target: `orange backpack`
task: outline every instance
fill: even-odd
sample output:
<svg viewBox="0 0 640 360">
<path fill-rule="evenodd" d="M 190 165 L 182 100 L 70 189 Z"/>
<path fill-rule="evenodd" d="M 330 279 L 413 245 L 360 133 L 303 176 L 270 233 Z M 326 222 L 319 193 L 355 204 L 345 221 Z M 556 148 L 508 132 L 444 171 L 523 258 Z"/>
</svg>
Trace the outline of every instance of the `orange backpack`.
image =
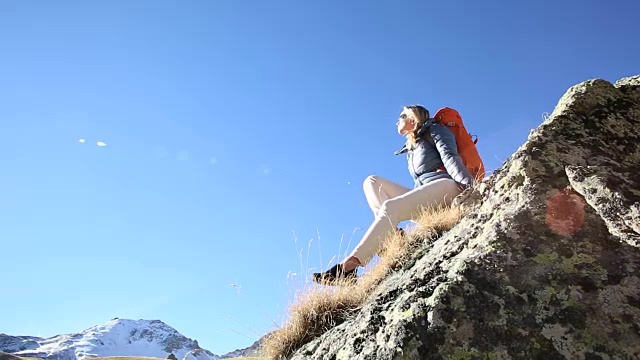
<svg viewBox="0 0 640 360">
<path fill-rule="evenodd" d="M 466 130 L 459 112 L 451 108 L 445 107 L 438 110 L 434 116 L 435 122 L 448 127 L 453 133 L 455 135 L 458 152 L 467 168 L 471 174 L 477 181 L 481 181 L 485 175 L 485 168 L 477 149 L 475 145 L 477 143 L 478 139 L 473 140 L 472 135 Z"/>
</svg>

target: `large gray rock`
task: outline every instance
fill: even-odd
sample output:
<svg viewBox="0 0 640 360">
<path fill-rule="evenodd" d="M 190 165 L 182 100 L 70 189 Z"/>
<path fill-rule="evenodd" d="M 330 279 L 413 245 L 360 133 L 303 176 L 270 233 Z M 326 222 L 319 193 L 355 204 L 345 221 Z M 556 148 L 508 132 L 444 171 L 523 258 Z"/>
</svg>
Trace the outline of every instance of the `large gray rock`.
<svg viewBox="0 0 640 360">
<path fill-rule="evenodd" d="M 629 244 L 636 247 L 640 247 L 640 169 L 636 168 L 618 169 L 611 166 L 568 166 L 567 173 L 570 184 L 602 218 L 608 225 L 610 232 Z"/>
<path fill-rule="evenodd" d="M 553 113 L 484 186 L 480 199 L 458 225 L 430 245 L 425 244 L 415 257 L 415 262 L 389 276 L 374 292 L 356 315 L 301 348 L 291 356 L 295 359 L 640 359 L 640 126 L 640 76 L 612 83 L 601 80 L 591 80 L 572 87 L 561 99 Z"/>
</svg>

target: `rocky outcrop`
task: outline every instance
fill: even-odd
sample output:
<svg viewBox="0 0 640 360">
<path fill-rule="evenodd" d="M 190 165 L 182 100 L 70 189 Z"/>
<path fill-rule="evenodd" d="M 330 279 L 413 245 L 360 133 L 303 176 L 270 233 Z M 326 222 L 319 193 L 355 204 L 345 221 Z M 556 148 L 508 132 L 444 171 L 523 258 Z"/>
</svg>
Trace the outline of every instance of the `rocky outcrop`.
<svg viewBox="0 0 640 360">
<path fill-rule="evenodd" d="M 258 340 L 248 347 L 243 349 L 238 349 L 223 355 L 219 358 L 224 359 L 242 358 L 247 357 L 258 357 L 260 354 L 260 347 L 264 338 L 264 336 Z"/>
<path fill-rule="evenodd" d="M 36 358 L 31 358 L 27 359 L 23 358 L 7 353 L 0 351 L 0 360 L 41 360 Z"/>
<path fill-rule="evenodd" d="M 592 80 L 571 87 L 560 100 L 555 110 L 504 165 L 480 188 L 477 202 L 459 224 L 436 241 L 422 247 L 411 264 L 390 275 L 374 292 L 356 315 L 304 346 L 291 356 L 295 359 L 640 359 L 640 77 L 636 76 L 612 84 L 603 80 Z"/>
<path fill-rule="evenodd" d="M 199 348 L 198 348 L 188 352 L 183 358 L 183 360 L 213 360 L 218 359 L 220 358 L 216 355 L 207 350 Z"/>
<path fill-rule="evenodd" d="M 13 336 L 5 334 L 0 334 L 0 351 L 11 353 L 20 351 L 37 349 L 40 346 L 38 342 L 43 340 L 42 338 L 29 336 Z"/>
<path fill-rule="evenodd" d="M 612 233 L 627 243 L 635 247 L 640 247 L 640 203 L 638 199 L 640 195 L 640 169 L 625 169 L 612 166 L 568 166 L 567 171 L 568 179 L 573 189 L 579 193 L 591 207 L 593 207 L 606 223 Z"/>
</svg>

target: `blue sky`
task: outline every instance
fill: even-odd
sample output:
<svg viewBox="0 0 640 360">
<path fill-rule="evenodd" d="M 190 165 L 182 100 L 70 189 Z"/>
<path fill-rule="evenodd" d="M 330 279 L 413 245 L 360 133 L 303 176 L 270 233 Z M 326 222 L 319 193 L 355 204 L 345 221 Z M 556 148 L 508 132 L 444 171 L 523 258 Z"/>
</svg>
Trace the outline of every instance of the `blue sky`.
<svg viewBox="0 0 640 360">
<path fill-rule="evenodd" d="M 280 323 L 295 290 L 303 286 L 304 278 L 286 276 L 324 267 L 337 252 L 342 235 L 346 243 L 356 228 L 365 229 L 373 218 L 360 187 L 366 175 L 377 174 L 410 186 L 405 158 L 392 155 L 404 140 L 395 132 L 395 122 L 404 104 L 423 103 L 428 108 L 457 107 L 471 132 L 479 136 L 478 149 L 490 170 L 500 167 L 552 109 L 569 85 L 597 77 L 611 81 L 640 72 L 636 1 L 0 1 L 0 333 L 47 336 L 77 331 L 115 318 L 161 319 L 217 354 L 247 346 L 272 327 L 272 319 Z M 350 249 L 365 231 L 356 230 Z"/>
</svg>

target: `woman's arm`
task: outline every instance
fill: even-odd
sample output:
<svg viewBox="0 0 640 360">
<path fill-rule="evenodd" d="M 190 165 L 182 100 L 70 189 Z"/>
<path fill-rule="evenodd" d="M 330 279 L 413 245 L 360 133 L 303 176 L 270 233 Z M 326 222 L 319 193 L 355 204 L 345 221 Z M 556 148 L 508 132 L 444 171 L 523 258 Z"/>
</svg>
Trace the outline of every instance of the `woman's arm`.
<svg viewBox="0 0 640 360">
<path fill-rule="evenodd" d="M 466 188 L 472 185 L 474 180 L 471 174 L 465 166 L 463 161 L 458 152 L 455 136 L 449 129 L 442 125 L 438 124 L 433 124 L 430 129 L 430 132 L 443 163 L 446 170 L 454 180 Z"/>
</svg>

